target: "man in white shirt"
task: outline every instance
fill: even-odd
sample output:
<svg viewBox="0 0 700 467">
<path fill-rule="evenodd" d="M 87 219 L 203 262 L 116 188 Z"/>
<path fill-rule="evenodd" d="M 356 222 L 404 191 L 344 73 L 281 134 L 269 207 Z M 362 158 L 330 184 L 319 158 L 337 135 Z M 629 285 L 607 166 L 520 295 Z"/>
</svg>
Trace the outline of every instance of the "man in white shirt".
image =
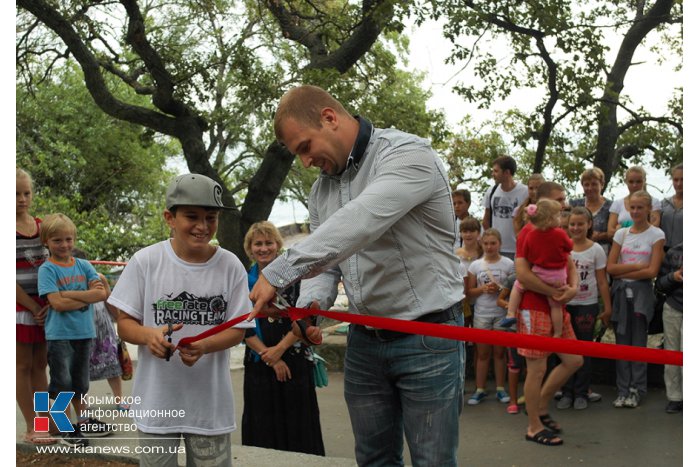
<svg viewBox="0 0 700 467">
<path fill-rule="evenodd" d="M 514 259 L 516 243 L 512 220 L 516 208 L 526 201 L 528 197 L 528 187 L 516 181 L 513 178 L 517 168 L 516 160 L 509 156 L 500 156 L 492 162 L 492 176 L 496 184 L 496 188 L 489 188 L 481 202 L 485 209 L 482 224 L 485 230 L 492 227 L 498 230 L 502 238 L 501 255 Z"/>
</svg>

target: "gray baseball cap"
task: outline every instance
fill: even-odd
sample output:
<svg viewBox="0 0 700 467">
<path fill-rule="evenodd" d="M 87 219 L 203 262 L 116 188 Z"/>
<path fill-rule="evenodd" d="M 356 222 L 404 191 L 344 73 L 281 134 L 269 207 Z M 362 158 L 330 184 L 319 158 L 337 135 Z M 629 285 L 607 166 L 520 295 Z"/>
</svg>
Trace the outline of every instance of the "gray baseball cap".
<svg viewBox="0 0 700 467">
<path fill-rule="evenodd" d="M 224 206 L 221 199 L 222 193 L 222 189 L 220 185 L 210 178 L 200 174 L 185 174 L 177 177 L 172 181 L 168 187 L 166 194 L 166 208 L 169 210 L 176 206 L 184 205 L 222 209 L 235 209 L 235 208 Z"/>
</svg>

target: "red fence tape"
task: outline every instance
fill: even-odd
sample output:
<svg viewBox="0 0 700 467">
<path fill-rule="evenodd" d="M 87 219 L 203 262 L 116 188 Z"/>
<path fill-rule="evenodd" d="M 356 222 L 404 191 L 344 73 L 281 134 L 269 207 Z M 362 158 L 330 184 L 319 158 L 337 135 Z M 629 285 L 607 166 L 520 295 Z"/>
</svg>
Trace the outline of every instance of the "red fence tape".
<svg viewBox="0 0 700 467">
<path fill-rule="evenodd" d="M 577 340 L 537 336 L 501 331 L 493 331 L 439 324 L 410 321 L 340 312 L 291 307 L 287 311 L 290 318 L 294 320 L 313 315 L 321 315 L 335 320 L 411 334 L 416 334 L 509 347 L 527 348 L 560 353 L 575 354 L 593 357 L 683 366 L 683 352 L 624 345 L 608 344 Z M 243 315 L 212 328 L 196 336 L 185 338 L 179 341 L 178 347 L 184 346 L 217 333 L 243 321 L 249 315 Z"/>
</svg>

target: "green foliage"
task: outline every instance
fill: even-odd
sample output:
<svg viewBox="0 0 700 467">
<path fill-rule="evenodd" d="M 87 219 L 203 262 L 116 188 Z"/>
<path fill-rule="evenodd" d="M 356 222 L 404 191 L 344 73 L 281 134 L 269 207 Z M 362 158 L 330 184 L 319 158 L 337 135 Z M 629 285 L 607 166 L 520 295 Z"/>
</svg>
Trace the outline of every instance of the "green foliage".
<svg viewBox="0 0 700 467">
<path fill-rule="evenodd" d="M 127 258 L 140 248 L 167 237 L 167 232 L 162 217 L 165 182 L 172 174 L 164 168 L 168 157 L 175 156 L 177 149 L 172 142 L 140 127 L 110 118 L 95 105 L 84 86 L 81 74 L 73 64 L 56 70 L 52 80 L 44 81 L 30 92 L 23 86 L 16 86 L 17 130 L 17 165 L 29 171 L 34 179 L 35 192 L 34 213 L 40 216 L 55 212 L 61 212 L 71 217 L 78 227 L 78 246 L 87 251 L 91 259 L 115 260 Z"/>
</svg>

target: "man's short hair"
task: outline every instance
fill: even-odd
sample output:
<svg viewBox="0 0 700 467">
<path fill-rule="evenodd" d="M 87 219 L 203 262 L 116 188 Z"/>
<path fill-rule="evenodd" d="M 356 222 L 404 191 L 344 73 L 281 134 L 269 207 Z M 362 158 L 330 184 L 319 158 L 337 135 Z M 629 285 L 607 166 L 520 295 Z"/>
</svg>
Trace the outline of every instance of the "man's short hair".
<svg viewBox="0 0 700 467">
<path fill-rule="evenodd" d="M 541 199 L 542 197 L 551 198 L 551 194 L 556 191 L 565 192 L 565 188 L 559 183 L 550 181 L 546 181 L 539 186 L 537 190 L 537 200 Z"/>
<path fill-rule="evenodd" d="M 492 166 L 494 165 L 498 165 L 502 171 L 508 170 L 512 176 L 514 176 L 517 168 L 517 164 L 514 158 L 507 156 L 502 156 L 497 158 L 492 162 Z"/>
<path fill-rule="evenodd" d="M 352 117 L 347 111 L 344 106 L 326 91 L 320 87 L 309 85 L 303 85 L 291 89 L 284 94 L 280 100 L 274 118 L 274 129 L 276 137 L 278 141 L 282 141 L 282 125 L 286 119 L 292 118 L 301 124 L 313 128 L 321 128 L 321 111 L 325 108 L 331 108 L 338 114 Z"/>
<path fill-rule="evenodd" d="M 457 196 L 462 196 L 466 203 L 470 204 L 471 202 L 471 195 L 469 190 L 467 189 L 456 189 L 451 193 L 452 197 Z"/>
</svg>

